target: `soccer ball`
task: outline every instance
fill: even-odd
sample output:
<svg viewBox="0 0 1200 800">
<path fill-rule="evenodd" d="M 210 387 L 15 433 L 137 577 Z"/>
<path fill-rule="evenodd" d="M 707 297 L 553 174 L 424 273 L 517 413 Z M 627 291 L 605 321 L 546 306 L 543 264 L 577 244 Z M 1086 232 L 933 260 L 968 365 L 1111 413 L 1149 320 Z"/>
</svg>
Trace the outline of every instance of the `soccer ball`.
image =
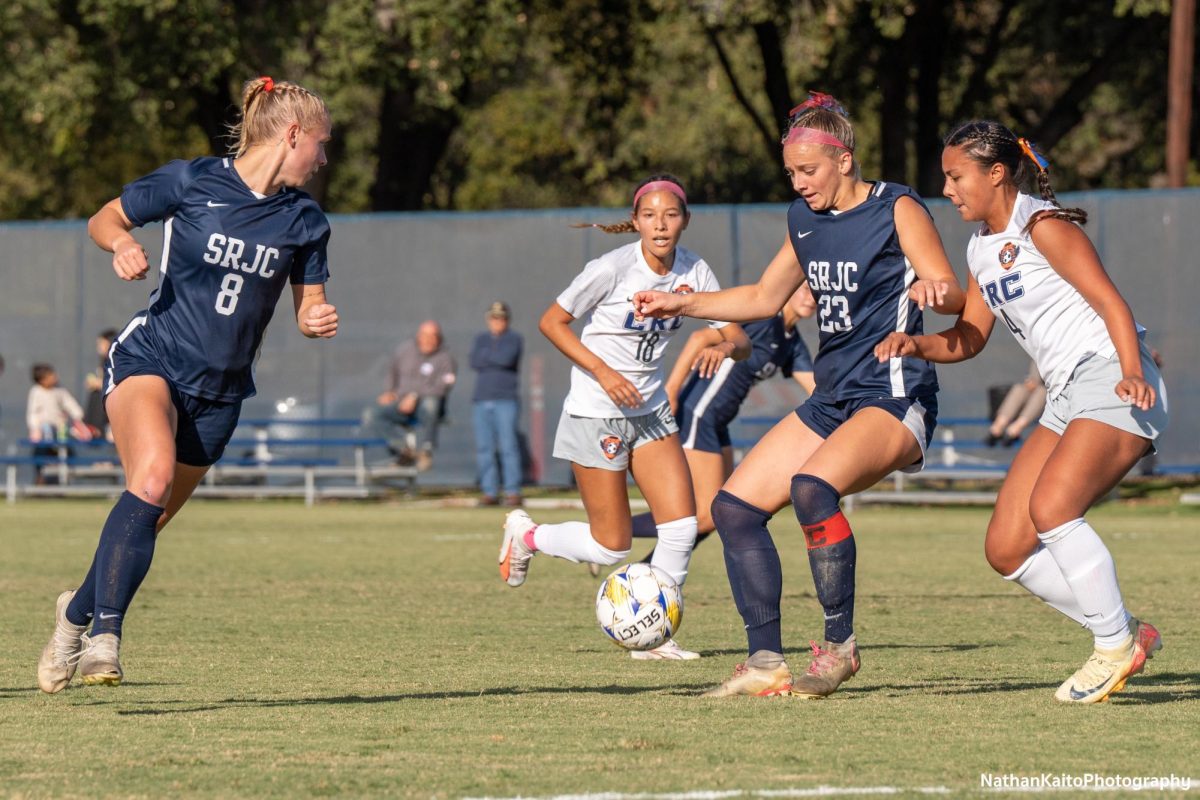
<svg viewBox="0 0 1200 800">
<path fill-rule="evenodd" d="M 661 569 L 644 563 L 634 563 L 619 567 L 606 578 L 599 589 L 596 600 L 596 615 L 602 630 L 616 644 L 629 650 L 647 650 L 660 646 L 675 635 L 681 623 L 683 608 L 681 592 L 678 585 L 671 576 Z"/>
</svg>

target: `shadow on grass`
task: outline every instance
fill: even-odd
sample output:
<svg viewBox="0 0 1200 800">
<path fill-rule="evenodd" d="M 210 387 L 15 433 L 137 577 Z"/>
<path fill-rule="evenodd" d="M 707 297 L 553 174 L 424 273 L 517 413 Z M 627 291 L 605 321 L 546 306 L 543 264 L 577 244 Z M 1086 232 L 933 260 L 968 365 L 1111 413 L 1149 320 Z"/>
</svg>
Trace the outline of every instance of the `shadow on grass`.
<svg viewBox="0 0 1200 800">
<path fill-rule="evenodd" d="M 712 686 L 708 683 L 700 684 L 678 684 L 663 686 L 624 686 L 498 687 L 487 688 L 477 691 L 420 692 L 369 696 L 347 695 L 325 697 L 265 699 L 247 698 L 233 698 L 189 708 L 148 708 L 118 710 L 118 715 L 162 715 L 216 711 L 236 709 L 319 706 L 364 705 L 429 700 L 466 699 L 483 697 L 549 694 L 588 694 L 621 695 L 658 694 L 696 695 Z M 165 701 L 147 701 L 147 704 L 162 705 L 187 702 L 169 700 Z"/>
<path fill-rule="evenodd" d="M 1118 704 L 1155 704 L 1200 699 L 1200 673 L 1161 672 L 1138 675 L 1133 678 L 1125 690 L 1112 696 L 1110 702 Z"/>
<path fill-rule="evenodd" d="M 945 676 L 937 679 L 908 683 L 890 683 L 862 686 L 844 686 L 839 689 L 838 694 L 868 696 L 881 692 L 891 692 L 902 694 L 944 696 L 994 694 L 1034 690 L 1045 691 L 1051 694 L 1061 685 L 1057 681 L 1043 682 L 1024 679 L 968 678 L 957 676 Z M 1165 673 L 1135 676 L 1124 690 L 1111 696 L 1110 701 L 1119 704 L 1156 704 L 1200 699 L 1200 673 Z"/>
<path fill-rule="evenodd" d="M 24 686 L 20 687 L 0 687 L 0 700 L 9 699 L 41 693 L 37 686 Z M 122 686 L 131 687 L 145 687 L 178 686 L 183 684 L 176 682 L 123 682 Z M 82 684 L 75 682 L 63 692 L 73 692 L 83 688 Z M 112 687 L 97 687 L 93 690 L 104 691 Z"/>
<path fill-rule="evenodd" d="M 862 686 L 844 686 L 839 689 L 839 694 L 856 695 L 868 695 L 884 692 L 891 692 L 903 694 L 941 696 L 972 695 L 1017 692 L 1032 690 L 1055 690 L 1059 683 L 1035 682 L 1026 680 L 987 678 L 966 678 L 955 676 L 949 676 L 936 679 L 907 683 L 890 683 Z"/>
<path fill-rule="evenodd" d="M 994 648 L 1004 646 L 998 643 L 916 644 L 888 644 L 868 644 L 863 650 L 903 649 L 926 650 L 932 653 L 965 652 L 988 648 Z M 718 656 L 746 656 L 746 648 L 710 649 L 701 651 L 701 655 L 705 657 Z M 808 649 L 794 648 L 789 652 L 794 667 L 795 662 L 807 659 L 811 655 Z"/>
</svg>

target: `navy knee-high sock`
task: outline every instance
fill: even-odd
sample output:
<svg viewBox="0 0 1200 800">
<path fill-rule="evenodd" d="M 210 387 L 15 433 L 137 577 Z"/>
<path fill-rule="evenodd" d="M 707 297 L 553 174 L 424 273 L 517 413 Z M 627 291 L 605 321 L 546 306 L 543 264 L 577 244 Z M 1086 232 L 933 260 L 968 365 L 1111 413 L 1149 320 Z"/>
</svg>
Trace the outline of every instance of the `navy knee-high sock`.
<svg viewBox="0 0 1200 800">
<path fill-rule="evenodd" d="M 86 607 L 90 594 L 93 607 L 92 636 L 108 632 L 121 636 L 123 618 L 152 561 L 156 538 L 156 526 L 165 509 L 146 502 L 127 491 L 122 494 L 105 523 L 92 567 L 68 608 L 67 617 L 73 622 L 87 616 L 81 609 Z"/>
<path fill-rule="evenodd" d="M 791 493 L 795 511 L 804 533 L 817 596 L 824 610 L 826 640 L 833 643 L 843 643 L 853 635 L 856 547 L 850 526 L 839 508 L 840 495 L 830 484 L 812 475 L 798 474 L 792 480 Z"/>
<path fill-rule="evenodd" d="M 96 566 L 95 555 L 83 582 L 76 591 L 66 609 L 65 614 L 68 621 L 75 625 L 87 625 L 93 616 L 95 601 L 95 575 Z"/>
<path fill-rule="evenodd" d="M 712 516 L 723 543 L 726 567 L 735 603 L 743 619 L 748 634 L 748 652 L 752 655 L 760 649 L 782 654 L 780 603 L 782 589 L 782 572 L 778 552 L 766 526 L 772 515 L 722 490 L 712 502 Z"/>
<path fill-rule="evenodd" d="M 632 517 L 632 534 L 634 538 L 653 538 L 658 536 L 657 529 L 651 512 L 645 512 Z"/>
</svg>

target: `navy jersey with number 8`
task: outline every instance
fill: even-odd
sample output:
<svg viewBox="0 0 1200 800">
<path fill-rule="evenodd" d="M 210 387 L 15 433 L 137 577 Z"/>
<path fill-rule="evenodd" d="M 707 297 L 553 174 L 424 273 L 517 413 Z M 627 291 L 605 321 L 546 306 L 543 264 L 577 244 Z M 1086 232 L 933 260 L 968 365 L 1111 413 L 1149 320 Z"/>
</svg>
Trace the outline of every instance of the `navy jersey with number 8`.
<svg viewBox="0 0 1200 800">
<path fill-rule="evenodd" d="M 141 344 L 149 348 L 179 392 L 211 400 L 234 401 L 254 395 L 252 364 L 285 284 L 324 284 L 329 276 L 326 251 L 331 228 L 317 203 L 304 192 L 290 187 L 265 197 L 251 190 L 241 179 L 229 158 L 204 157 L 189 161 L 174 161 L 124 187 L 120 200 L 125 215 L 136 227 L 158 220 L 164 221 L 163 248 L 158 287 L 151 296 L 148 308 L 127 325 L 122 338 L 136 332 Z"/>
</svg>

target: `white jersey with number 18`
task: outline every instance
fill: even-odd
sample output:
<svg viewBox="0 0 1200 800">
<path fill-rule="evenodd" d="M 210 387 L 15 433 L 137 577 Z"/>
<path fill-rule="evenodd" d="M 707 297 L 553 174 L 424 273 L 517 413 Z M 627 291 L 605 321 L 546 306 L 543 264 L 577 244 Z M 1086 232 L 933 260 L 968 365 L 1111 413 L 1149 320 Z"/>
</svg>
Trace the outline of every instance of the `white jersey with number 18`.
<svg viewBox="0 0 1200 800">
<path fill-rule="evenodd" d="M 983 226 L 971 238 L 967 251 L 969 268 L 977 281 L 985 303 L 1034 360 L 1052 398 L 1060 394 L 1078 363 L 1092 354 L 1108 359 L 1116 351 L 1103 320 L 1075 288 L 1056 272 L 1023 229 L 1033 215 L 1043 210 L 1057 208 L 1053 203 L 1019 192 L 1006 230 L 985 235 Z"/>
<path fill-rule="evenodd" d="M 572 370 L 570 391 L 563 406 L 570 415 L 595 418 L 645 415 L 666 400 L 661 365 L 667 345 L 682 325 L 682 318 L 635 320 L 631 298 L 638 291 L 650 290 L 679 293 L 719 291 L 720 286 L 708 265 L 698 255 L 677 246 L 672 270 L 663 276 L 654 272 L 645 260 L 640 240 L 609 252 L 590 262 L 557 299 L 558 305 L 577 319 L 587 317 L 581 336 L 581 342 L 613 369 L 632 382 L 641 394 L 644 405 L 631 409 L 617 406 L 592 375 L 576 366 Z M 729 323 L 709 322 L 715 329 Z"/>
</svg>

